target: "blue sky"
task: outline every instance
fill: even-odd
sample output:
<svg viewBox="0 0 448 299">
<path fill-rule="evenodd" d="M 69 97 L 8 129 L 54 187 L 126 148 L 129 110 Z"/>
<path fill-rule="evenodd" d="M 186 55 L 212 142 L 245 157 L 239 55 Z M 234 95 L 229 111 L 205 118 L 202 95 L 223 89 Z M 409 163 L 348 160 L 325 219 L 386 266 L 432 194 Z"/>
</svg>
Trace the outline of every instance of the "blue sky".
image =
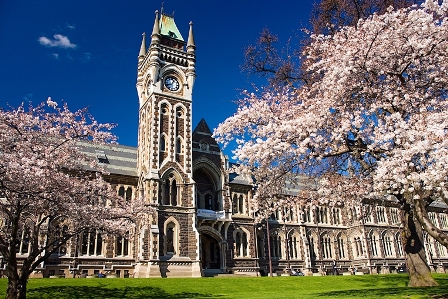
<svg viewBox="0 0 448 299">
<path fill-rule="evenodd" d="M 59 103 L 66 102 L 72 110 L 88 106 L 90 113 L 99 121 L 119 124 L 114 133 L 118 136 L 120 144 L 137 146 L 138 102 L 136 87 L 137 59 L 143 32 L 151 33 L 156 10 L 160 10 L 162 1 L 144 0 L 93 0 L 85 1 L 63 0 L 3 0 L 0 5 L 0 107 L 15 106 L 31 101 L 35 105 L 46 100 L 48 96 Z M 165 13 L 174 13 L 176 24 L 184 38 L 188 37 L 189 22 L 192 21 L 196 46 L 197 61 L 196 66 L 197 76 L 193 93 L 193 129 L 203 117 L 212 129 L 236 111 L 234 101 L 240 97 L 241 90 L 250 88 L 254 79 L 241 72 L 245 47 L 254 43 L 262 30 L 267 27 L 284 42 L 298 33 L 300 28 L 307 26 L 313 1 L 286 0 L 282 1 L 218 0 L 164 0 Z"/>
</svg>

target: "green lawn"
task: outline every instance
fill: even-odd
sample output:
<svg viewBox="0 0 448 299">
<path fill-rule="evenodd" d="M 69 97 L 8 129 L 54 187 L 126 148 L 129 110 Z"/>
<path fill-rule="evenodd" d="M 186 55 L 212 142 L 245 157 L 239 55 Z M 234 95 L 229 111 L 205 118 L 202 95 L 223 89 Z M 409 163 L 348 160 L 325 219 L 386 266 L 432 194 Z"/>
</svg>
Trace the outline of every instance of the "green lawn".
<svg viewBox="0 0 448 299">
<path fill-rule="evenodd" d="M 407 275 L 394 275 L 335 276 L 311 277 L 245 277 L 193 278 L 181 278 L 121 279 L 30 279 L 28 286 L 28 298 L 62 298 L 66 299 L 121 298 L 212 298 L 310 298 L 438 298 L 448 298 L 448 274 L 435 274 L 434 276 L 441 286 L 434 288 L 407 288 Z M 0 293 L 5 293 L 7 280 L 0 278 Z"/>
</svg>

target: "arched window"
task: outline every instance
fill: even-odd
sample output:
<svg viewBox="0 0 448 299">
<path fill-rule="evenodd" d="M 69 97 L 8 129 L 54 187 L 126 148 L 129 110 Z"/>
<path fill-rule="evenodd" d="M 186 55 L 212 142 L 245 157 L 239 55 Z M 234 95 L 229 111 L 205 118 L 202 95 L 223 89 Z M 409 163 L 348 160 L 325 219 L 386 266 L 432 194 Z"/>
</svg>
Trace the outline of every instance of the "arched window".
<svg viewBox="0 0 448 299">
<path fill-rule="evenodd" d="M 239 232 L 236 233 L 236 238 L 235 242 L 236 246 L 235 251 L 236 249 L 236 256 L 241 256 L 241 248 L 242 242 L 241 233 Z"/>
<path fill-rule="evenodd" d="M 326 235 L 325 234 L 322 238 L 321 242 L 322 244 L 322 258 L 325 259 L 332 259 L 333 257 L 332 249 L 331 240 L 330 236 Z"/>
<path fill-rule="evenodd" d="M 178 243 L 178 230 L 175 222 L 171 221 L 166 224 L 165 229 L 165 253 L 168 254 L 175 254 L 177 253 Z"/>
<path fill-rule="evenodd" d="M 345 247 L 345 243 L 346 243 L 343 236 L 341 235 L 339 235 L 337 240 L 338 248 L 339 258 L 342 259 L 346 257 Z"/>
<path fill-rule="evenodd" d="M 271 238 L 271 243 L 270 241 L 271 249 L 271 253 L 273 258 L 278 258 L 279 260 L 282 256 L 281 252 L 281 248 L 282 244 L 281 237 L 276 235 L 273 235 L 269 238 Z"/>
<path fill-rule="evenodd" d="M 238 230 L 240 231 L 236 231 L 235 236 L 235 256 L 240 257 L 244 257 L 248 256 L 248 245 L 247 236 L 246 232 L 242 231 Z"/>
<path fill-rule="evenodd" d="M 166 143 L 165 136 L 163 133 L 160 138 L 160 146 L 159 148 L 161 152 L 165 152 L 166 150 Z"/>
<path fill-rule="evenodd" d="M 313 260 L 317 259 L 316 258 L 316 251 L 314 239 L 312 236 L 309 236 L 308 245 L 309 243 L 310 258 Z"/>
<path fill-rule="evenodd" d="M 403 246 L 400 233 L 397 233 L 395 236 L 395 242 L 397 246 L 397 253 L 399 257 L 402 257 L 404 255 Z"/>
<path fill-rule="evenodd" d="M 373 256 L 379 256 L 378 251 L 379 246 L 378 245 L 379 239 L 376 233 L 372 232 L 371 232 L 370 236 L 371 252 Z"/>
<path fill-rule="evenodd" d="M 363 250 L 362 241 L 360 237 L 355 237 L 354 239 L 355 253 L 358 258 L 364 254 Z"/>
<path fill-rule="evenodd" d="M 170 226 L 168 227 L 167 228 L 167 252 L 173 252 L 174 254 L 174 228 Z"/>
<path fill-rule="evenodd" d="M 129 186 L 126 190 L 126 202 L 130 202 L 130 201 L 132 197 L 132 188 L 130 187 Z"/>
<path fill-rule="evenodd" d="M 123 186 L 121 186 L 118 191 L 118 195 L 123 198 L 124 198 L 125 192 L 125 190 Z"/>
<path fill-rule="evenodd" d="M 383 235 L 384 251 L 385 256 L 389 257 L 394 255 L 393 252 L 393 242 L 390 236 L 388 235 Z"/>
<path fill-rule="evenodd" d="M 288 248 L 289 258 L 292 259 L 297 259 L 299 258 L 298 253 L 299 252 L 298 247 L 297 237 L 293 235 L 294 236 L 289 236 L 288 243 Z"/>
</svg>

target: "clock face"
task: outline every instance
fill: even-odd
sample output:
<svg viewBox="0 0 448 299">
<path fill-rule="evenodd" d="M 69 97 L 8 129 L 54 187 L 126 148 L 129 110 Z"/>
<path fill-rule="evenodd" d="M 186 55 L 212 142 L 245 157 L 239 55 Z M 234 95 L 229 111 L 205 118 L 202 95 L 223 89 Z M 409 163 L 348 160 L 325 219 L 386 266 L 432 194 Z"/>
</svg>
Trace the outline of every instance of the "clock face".
<svg viewBox="0 0 448 299">
<path fill-rule="evenodd" d="M 175 77 L 170 76 L 166 78 L 164 84 L 167 89 L 171 91 L 177 91 L 179 89 L 180 85 L 178 81 Z"/>
</svg>

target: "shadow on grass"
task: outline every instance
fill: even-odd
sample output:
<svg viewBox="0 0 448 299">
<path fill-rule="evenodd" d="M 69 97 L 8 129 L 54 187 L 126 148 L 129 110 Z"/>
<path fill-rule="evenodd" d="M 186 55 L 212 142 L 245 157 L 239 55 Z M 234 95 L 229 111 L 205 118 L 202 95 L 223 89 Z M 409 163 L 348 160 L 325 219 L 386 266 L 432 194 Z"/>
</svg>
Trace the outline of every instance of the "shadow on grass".
<svg viewBox="0 0 448 299">
<path fill-rule="evenodd" d="M 148 299 L 157 298 L 163 299 L 186 298 L 216 298 L 223 297 L 220 295 L 193 293 L 184 292 L 171 294 L 159 288 L 147 286 L 143 287 L 107 288 L 100 285 L 98 286 L 72 286 L 68 287 L 64 286 L 38 287 L 27 291 L 27 299 L 61 298 L 68 299 L 93 299 L 106 298 L 110 299 L 121 298 L 119 299 L 128 298 L 150 298 Z"/>
<path fill-rule="evenodd" d="M 437 277 L 436 279 L 440 286 L 436 287 L 424 287 L 412 288 L 407 286 L 408 280 L 408 276 L 402 275 L 404 276 L 397 276 L 393 277 L 389 276 L 378 276 L 377 282 L 381 283 L 383 281 L 389 279 L 394 279 L 395 286 L 387 286 L 383 283 L 384 287 L 373 288 L 370 280 L 370 289 L 367 285 L 369 282 L 368 280 L 358 279 L 367 289 L 347 290 L 323 292 L 318 295 L 319 297 L 332 298 L 330 297 L 339 298 L 381 298 L 398 296 L 399 298 L 403 298 L 406 296 L 420 296 L 425 298 L 444 299 L 448 299 L 448 277 Z"/>
<path fill-rule="evenodd" d="M 427 298 L 438 298 L 436 299 L 448 298 L 448 286 L 441 287 L 421 288 L 396 287 L 396 288 L 373 289 L 367 290 L 350 290 L 327 292 L 323 292 L 318 295 L 320 297 L 329 298 L 333 297 L 338 298 L 382 298 L 390 296 L 391 297 L 395 295 L 400 296 L 399 298 L 403 298 L 403 296 L 417 296 L 415 295 L 424 296 Z"/>
</svg>

